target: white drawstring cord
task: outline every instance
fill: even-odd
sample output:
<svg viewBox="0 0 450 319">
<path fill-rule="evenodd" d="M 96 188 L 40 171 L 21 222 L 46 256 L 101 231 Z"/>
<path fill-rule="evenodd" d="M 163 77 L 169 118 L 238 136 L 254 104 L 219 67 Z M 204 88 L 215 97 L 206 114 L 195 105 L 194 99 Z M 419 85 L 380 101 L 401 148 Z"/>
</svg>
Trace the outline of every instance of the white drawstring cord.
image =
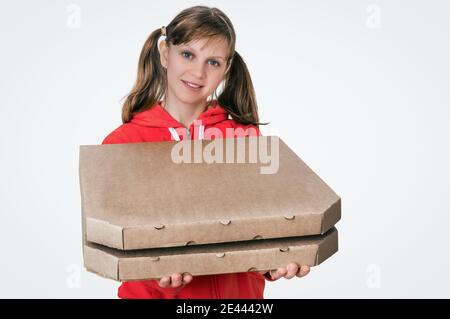
<svg viewBox="0 0 450 319">
<path fill-rule="evenodd" d="M 180 138 L 176 130 L 174 129 L 176 128 L 170 127 L 168 128 L 171 134 L 171 135 L 175 141 L 180 141 Z"/>
</svg>

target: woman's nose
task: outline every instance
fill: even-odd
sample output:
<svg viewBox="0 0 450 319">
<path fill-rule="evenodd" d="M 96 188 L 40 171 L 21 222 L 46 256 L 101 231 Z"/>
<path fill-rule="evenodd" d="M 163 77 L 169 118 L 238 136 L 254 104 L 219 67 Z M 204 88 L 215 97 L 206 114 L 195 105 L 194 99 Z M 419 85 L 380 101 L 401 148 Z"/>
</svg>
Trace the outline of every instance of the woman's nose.
<svg viewBox="0 0 450 319">
<path fill-rule="evenodd" d="M 197 63 L 193 63 L 191 70 L 192 75 L 199 79 L 203 79 L 205 71 L 205 66 L 204 64 L 200 62 L 195 62 Z"/>
</svg>

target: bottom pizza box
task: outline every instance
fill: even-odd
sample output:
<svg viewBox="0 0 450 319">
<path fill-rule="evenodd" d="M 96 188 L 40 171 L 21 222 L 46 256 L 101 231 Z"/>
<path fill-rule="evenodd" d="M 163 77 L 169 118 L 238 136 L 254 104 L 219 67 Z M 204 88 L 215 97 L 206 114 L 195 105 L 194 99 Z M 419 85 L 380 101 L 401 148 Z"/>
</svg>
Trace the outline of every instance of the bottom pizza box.
<svg viewBox="0 0 450 319">
<path fill-rule="evenodd" d="M 84 265 L 87 270 L 96 274 L 119 281 L 131 281 L 153 279 L 157 279 L 170 274 L 188 272 L 194 276 L 254 271 L 274 269 L 285 266 L 292 261 L 300 265 L 316 266 L 338 251 L 338 233 L 335 227 L 322 235 L 292 237 L 212 244 L 167 248 L 156 248 L 140 250 L 124 251 L 111 248 L 87 241 L 84 246 Z"/>
</svg>

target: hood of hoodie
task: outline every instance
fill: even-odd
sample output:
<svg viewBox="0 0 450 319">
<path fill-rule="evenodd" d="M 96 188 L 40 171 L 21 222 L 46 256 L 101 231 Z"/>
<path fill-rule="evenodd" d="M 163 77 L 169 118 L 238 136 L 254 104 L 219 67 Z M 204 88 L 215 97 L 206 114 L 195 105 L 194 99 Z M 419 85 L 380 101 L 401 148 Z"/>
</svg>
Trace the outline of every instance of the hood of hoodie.
<svg viewBox="0 0 450 319">
<path fill-rule="evenodd" d="M 150 127 L 169 128 L 174 128 L 183 127 L 183 124 L 182 124 L 171 116 L 161 105 L 161 101 L 149 109 L 139 113 L 133 116 L 131 122 L 138 125 Z M 201 113 L 199 117 L 192 123 L 195 125 L 200 125 L 207 126 L 214 125 L 217 123 L 222 122 L 228 119 L 228 112 L 216 102 L 212 105 L 205 111 Z M 201 123 L 195 121 L 200 121 L 201 119 Z"/>
</svg>

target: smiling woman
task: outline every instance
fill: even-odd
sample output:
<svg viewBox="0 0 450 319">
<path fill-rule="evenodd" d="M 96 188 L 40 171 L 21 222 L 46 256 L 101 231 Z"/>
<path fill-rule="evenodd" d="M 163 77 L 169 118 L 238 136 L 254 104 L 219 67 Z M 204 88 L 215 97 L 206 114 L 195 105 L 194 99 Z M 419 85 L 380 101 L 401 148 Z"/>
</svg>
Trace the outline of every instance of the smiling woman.
<svg viewBox="0 0 450 319">
<path fill-rule="evenodd" d="M 151 33 L 144 45 L 140 55 L 136 83 L 124 103 L 122 110 L 123 124 L 104 139 L 103 144 L 168 141 L 187 139 L 211 139 L 219 137 L 233 138 L 236 131 L 244 132 L 241 137 L 261 135 L 259 128 L 260 124 L 255 94 L 250 74 L 244 61 L 235 49 L 236 37 L 233 25 L 227 16 L 219 9 L 202 6 L 195 6 L 182 11 L 165 27 L 159 28 Z M 119 287 L 119 298 L 263 298 L 265 281 L 272 281 L 282 277 L 289 278 L 305 275 L 309 270 L 292 263 L 285 267 L 271 272 L 265 271 L 199 276 L 194 277 L 187 273 L 168 274 L 157 280 L 125 282 Z M 222 91 L 217 95 L 217 90 L 222 84 Z"/>
</svg>

